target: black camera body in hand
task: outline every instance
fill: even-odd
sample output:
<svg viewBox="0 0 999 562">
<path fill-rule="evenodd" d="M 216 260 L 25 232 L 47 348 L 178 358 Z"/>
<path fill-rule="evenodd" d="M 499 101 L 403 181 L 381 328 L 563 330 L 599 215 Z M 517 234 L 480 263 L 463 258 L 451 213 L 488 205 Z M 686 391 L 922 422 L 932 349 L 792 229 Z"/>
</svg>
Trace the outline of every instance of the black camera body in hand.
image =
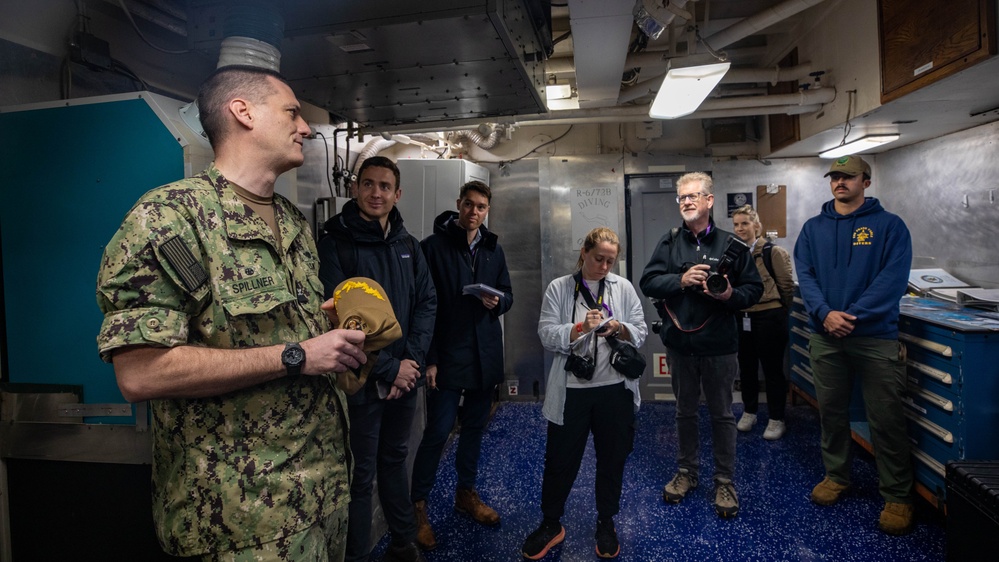
<svg viewBox="0 0 999 562">
<path fill-rule="evenodd" d="M 748 251 L 750 247 L 736 237 L 729 237 L 728 243 L 725 250 L 714 271 L 710 272 L 706 280 L 706 284 L 708 291 L 714 294 L 719 294 L 724 293 L 729 284 L 728 280 L 724 277 L 732 268 L 736 261 L 742 253 Z"/>
<path fill-rule="evenodd" d="M 593 358 L 585 356 L 570 354 L 566 361 L 564 369 L 570 372 L 578 378 L 584 380 L 591 380 L 594 374 L 595 368 L 595 362 Z"/>
</svg>

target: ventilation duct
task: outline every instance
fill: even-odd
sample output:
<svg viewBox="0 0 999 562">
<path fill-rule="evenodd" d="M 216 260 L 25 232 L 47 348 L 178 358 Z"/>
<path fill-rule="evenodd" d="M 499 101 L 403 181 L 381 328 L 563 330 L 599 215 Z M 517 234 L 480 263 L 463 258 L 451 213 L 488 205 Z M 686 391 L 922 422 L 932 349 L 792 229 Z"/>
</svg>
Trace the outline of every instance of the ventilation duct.
<svg viewBox="0 0 999 562">
<path fill-rule="evenodd" d="M 217 68 L 235 65 L 253 66 L 280 72 L 281 54 L 279 48 L 284 33 L 284 20 L 275 6 L 268 2 L 259 0 L 246 2 L 226 4 L 223 11 L 222 24 L 223 38 Z M 179 109 L 182 121 L 201 136 L 207 139 L 200 121 L 199 110 L 196 100 Z"/>
</svg>

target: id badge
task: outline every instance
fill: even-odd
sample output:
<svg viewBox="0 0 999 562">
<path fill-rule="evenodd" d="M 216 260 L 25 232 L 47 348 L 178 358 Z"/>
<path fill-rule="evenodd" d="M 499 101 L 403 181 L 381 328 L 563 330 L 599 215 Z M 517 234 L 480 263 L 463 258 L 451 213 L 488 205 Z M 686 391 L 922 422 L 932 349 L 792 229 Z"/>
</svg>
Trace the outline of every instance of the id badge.
<svg viewBox="0 0 999 562">
<path fill-rule="evenodd" d="M 751 318 L 747 315 L 742 319 L 743 321 L 743 331 L 748 332 L 752 331 L 751 330 Z"/>
</svg>

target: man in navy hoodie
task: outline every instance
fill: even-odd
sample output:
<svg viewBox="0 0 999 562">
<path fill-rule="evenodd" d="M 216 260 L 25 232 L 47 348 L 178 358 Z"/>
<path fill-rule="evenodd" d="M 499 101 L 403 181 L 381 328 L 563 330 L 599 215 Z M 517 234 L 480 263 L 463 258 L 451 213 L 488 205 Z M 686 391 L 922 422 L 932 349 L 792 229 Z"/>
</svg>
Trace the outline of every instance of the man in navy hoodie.
<svg viewBox="0 0 999 562">
<path fill-rule="evenodd" d="M 454 505 L 456 510 L 468 515 L 480 524 L 492 526 L 501 522 L 498 513 L 479 498 L 475 488 L 482 438 L 489 417 L 494 391 L 504 376 L 503 343 L 500 316 L 509 310 L 513 303 L 511 283 L 502 247 L 497 242 L 498 237 L 484 226 L 491 202 L 491 188 L 479 181 L 470 181 L 460 188 L 456 211 L 445 211 L 435 219 L 434 233 L 421 242 L 437 293 L 438 304 L 434 335 L 427 357 L 427 425 L 414 464 L 412 494 L 418 527 L 417 542 L 422 549 L 430 550 L 436 547 L 436 540 L 426 514 L 428 497 L 434 485 L 443 448 L 461 409 L 461 426 L 455 461 L 458 479 Z M 492 287 L 502 294 L 465 294 L 464 287 L 480 283 Z"/>
<path fill-rule="evenodd" d="M 886 503 L 878 525 L 886 533 L 900 535 L 913 530 L 913 470 L 902 402 L 906 373 L 904 348 L 898 340 L 899 300 L 906 291 L 912 256 L 910 233 L 901 218 L 885 210 L 877 199 L 864 195 L 871 182 L 871 166 L 858 156 L 845 156 L 833 162 L 828 173 L 833 199 L 823 205 L 821 213 L 805 223 L 795 245 L 794 255 L 802 297 L 814 332 L 810 339 L 810 357 L 821 418 L 821 447 L 826 476 L 812 491 L 811 500 L 822 506 L 836 503 L 850 484 L 851 434 L 849 410 L 854 378 L 860 382 L 879 476 L 879 490 Z"/>
</svg>

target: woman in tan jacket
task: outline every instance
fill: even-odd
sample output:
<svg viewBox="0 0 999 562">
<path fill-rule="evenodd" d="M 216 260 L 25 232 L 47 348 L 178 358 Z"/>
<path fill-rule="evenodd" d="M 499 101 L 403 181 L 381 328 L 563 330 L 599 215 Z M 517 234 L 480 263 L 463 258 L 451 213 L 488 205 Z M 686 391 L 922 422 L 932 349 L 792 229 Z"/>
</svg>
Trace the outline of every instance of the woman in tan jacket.
<svg viewBox="0 0 999 562">
<path fill-rule="evenodd" d="M 745 410 L 737 425 L 738 430 L 745 432 L 751 431 L 757 420 L 759 397 L 759 381 L 758 372 L 761 364 L 764 372 L 769 421 L 763 437 L 769 440 L 781 439 L 786 430 L 784 415 L 787 389 L 783 366 L 785 348 L 788 342 L 788 316 L 793 296 L 793 285 L 791 259 L 786 250 L 761 237 L 762 227 L 757 212 L 748 204 L 735 210 L 733 214 L 734 233 L 750 247 L 764 285 L 764 292 L 758 303 L 742 312 L 740 322 L 740 343 L 738 356 L 740 368 L 741 391 Z"/>
</svg>

